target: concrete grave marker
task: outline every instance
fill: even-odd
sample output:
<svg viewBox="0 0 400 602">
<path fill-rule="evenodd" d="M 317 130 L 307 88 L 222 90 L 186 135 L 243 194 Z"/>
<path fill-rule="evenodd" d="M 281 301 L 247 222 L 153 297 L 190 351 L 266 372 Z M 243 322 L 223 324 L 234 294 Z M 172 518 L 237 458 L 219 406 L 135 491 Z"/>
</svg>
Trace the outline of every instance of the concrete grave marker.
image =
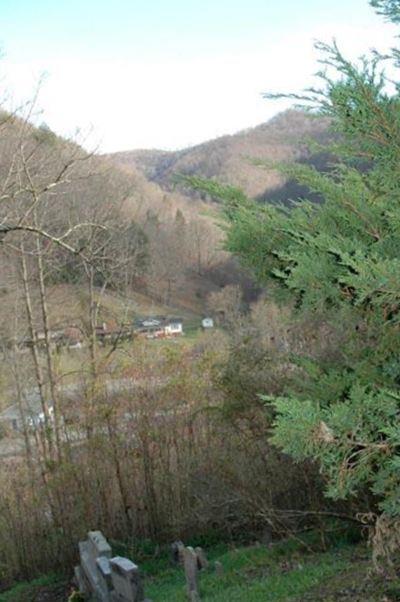
<svg viewBox="0 0 400 602">
<path fill-rule="evenodd" d="M 195 551 L 197 558 L 198 564 L 198 568 L 201 569 L 207 569 L 209 564 L 206 555 L 204 551 L 201 547 L 196 547 L 194 551 Z"/>
<path fill-rule="evenodd" d="M 186 580 L 186 587 L 189 600 L 193 599 L 192 593 L 199 595 L 198 594 L 198 561 L 197 556 L 195 552 L 192 547 L 185 547 L 183 553 L 185 574 Z"/>
<path fill-rule="evenodd" d="M 89 599 L 98 602 L 146 602 L 141 582 L 138 568 L 133 562 L 126 558 L 118 557 L 111 558 L 112 550 L 106 539 L 100 531 L 89 531 L 87 540 L 79 542 L 80 565 L 75 568 L 75 578 L 81 592 L 89 597 Z"/>
<path fill-rule="evenodd" d="M 110 560 L 111 575 L 111 579 L 114 590 L 113 594 L 113 598 L 115 601 L 128 602 L 143 602 L 144 598 L 143 588 L 142 587 L 138 567 L 131 561 L 129 559 L 117 556 Z"/>
<path fill-rule="evenodd" d="M 99 581 L 103 589 L 111 591 L 112 587 L 111 570 L 109 559 L 104 556 L 101 556 L 96 559 L 97 570 L 98 572 Z"/>
<path fill-rule="evenodd" d="M 103 556 L 107 558 L 111 558 L 112 552 L 111 548 L 107 540 L 101 532 L 102 531 L 88 531 L 88 540 L 91 546 L 92 550 L 92 554 L 95 558 Z"/>
<path fill-rule="evenodd" d="M 100 602 L 109 602 L 110 598 L 107 587 L 105 587 L 98 570 L 96 562 L 97 558 L 96 554 L 90 541 L 88 539 L 87 541 L 79 542 L 80 564 L 80 576 L 84 584 L 84 589 L 85 589 L 92 593 L 96 600 Z"/>
<path fill-rule="evenodd" d="M 183 565 L 183 559 L 184 549 L 185 547 L 182 541 L 178 540 L 171 544 L 171 559 L 173 564 L 179 565 L 179 564 Z"/>
</svg>

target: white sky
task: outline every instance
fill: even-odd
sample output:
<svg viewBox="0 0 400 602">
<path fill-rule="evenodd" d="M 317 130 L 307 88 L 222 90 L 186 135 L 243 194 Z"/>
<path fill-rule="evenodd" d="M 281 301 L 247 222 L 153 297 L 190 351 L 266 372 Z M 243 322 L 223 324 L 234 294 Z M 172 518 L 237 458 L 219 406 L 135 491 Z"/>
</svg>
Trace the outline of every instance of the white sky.
<svg viewBox="0 0 400 602">
<path fill-rule="evenodd" d="M 104 152 L 140 148 L 180 148 L 264 122 L 287 105 L 264 100 L 260 95 L 265 91 L 299 91 L 312 82 L 312 74 L 317 68 L 317 55 L 313 48 L 313 40 L 318 39 L 329 41 L 335 36 L 346 56 L 355 58 L 373 46 L 384 49 L 393 43 L 394 27 L 383 23 L 371 10 L 360 19 L 347 19 L 344 7 L 342 20 L 337 16 L 331 24 L 328 19 L 313 20 L 305 27 L 289 20 L 287 25 L 255 27 L 254 38 L 248 28 L 246 37 L 227 35 L 221 44 L 202 44 L 187 40 L 176 46 L 162 47 L 143 37 L 139 48 L 121 47 L 114 41 L 112 53 L 100 47 L 84 49 L 74 46 L 73 37 L 58 46 L 53 38 L 39 45 L 33 31 L 31 44 L 18 44 L 10 5 L 8 9 L 3 46 L 5 55 L 0 65 L 4 86 L 15 104 L 31 97 L 41 73 L 47 73 L 39 94 L 38 105 L 42 112 L 37 121 L 45 121 L 57 134 L 72 135 L 78 127 L 88 134 L 86 147 L 98 146 Z M 126 29 L 121 28 L 121 34 L 127 35 Z"/>
</svg>

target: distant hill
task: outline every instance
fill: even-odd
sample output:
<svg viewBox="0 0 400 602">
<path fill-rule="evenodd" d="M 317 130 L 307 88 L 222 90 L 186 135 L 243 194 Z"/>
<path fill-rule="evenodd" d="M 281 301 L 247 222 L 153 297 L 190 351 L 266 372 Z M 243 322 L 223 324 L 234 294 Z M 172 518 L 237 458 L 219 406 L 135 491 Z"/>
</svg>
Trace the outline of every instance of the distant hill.
<svg viewBox="0 0 400 602">
<path fill-rule="evenodd" d="M 289 110 L 254 128 L 245 130 L 233 135 L 225 136 L 180 151 L 136 150 L 114 153 L 107 156 L 109 160 L 126 170 L 141 171 L 147 179 L 157 183 L 165 190 L 172 190 L 172 176 L 177 173 L 200 176 L 215 179 L 223 183 L 237 186 L 243 189 L 249 196 L 273 201 L 277 200 L 282 201 L 305 194 L 305 190 L 290 182 L 275 170 L 257 167 L 251 162 L 254 158 L 270 161 L 305 161 L 313 163 L 320 167 L 326 165 L 327 157 L 324 152 L 311 156 L 306 143 L 309 138 L 323 145 L 331 139 L 328 119 L 314 116 L 301 111 Z M 187 194 L 198 198 L 197 193 Z"/>
<path fill-rule="evenodd" d="M 250 158 L 257 158 L 269 161 L 310 161 L 320 166 L 325 165 L 327 157 L 323 154 L 311 156 L 304 141 L 311 138 L 323 144 L 329 140 L 328 121 L 297 111 L 287 111 L 266 123 L 230 136 L 226 136 L 180 151 L 139 150 L 102 156 L 87 156 L 84 150 L 72 142 L 58 137 L 46 127 L 26 125 L 17 118 L 6 117 L 0 135 L 0 173 L 9 174 L 14 149 L 18 148 L 20 132 L 25 126 L 27 140 L 36 154 L 31 154 L 33 167 L 45 165 L 49 172 L 56 171 L 58 164 L 76 153 L 80 158 L 72 178 L 64 183 L 59 195 L 52 189 L 51 200 L 41 218 L 46 228 L 59 227 L 61 232 L 69 222 L 71 209 L 75 218 L 85 222 L 88 215 L 107 216 L 113 208 L 114 219 L 123 226 L 133 220 L 143 233 L 148 261 L 146 267 L 136 280 L 134 292 L 143 295 L 143 305 L 150 309 L 156 304 L 199 315 L 206 311 L 208 295 L 230 284 L 240 284 L 246 303 L 254 299 L 258 292 L 251 279 L 223 249 L 223 234 L 218 225 L 218 208 L 212 208 L 204 202 L 210 200 L 192 191 L 175 189 L 171 177 L 177 173 L 198 175 L 241 187 L 251 196 L 273 202 L 297 197 L 304 192 L 292 182 L 288 182 L 275 170 L 256 167 Z M 66 293 L 64 302 L 55 303 L 51 310 L 51 322 L 57 323 L 74 316 L 77 310 L 72 287 L 55 287 L 54 294 Z M 72 267 L 54 253 L 55 261 L 52 271 L 53 284 L 73 283 L 84 292 L 84 282 L 72 280 Z M 4 257 L 0 267 L 3 285 L 4 302 L 13 298 L 15 276 L 8 257 Z"/>
<path fill-rule="evenodd" d="M 0 113 L 0 174 L 10 190 L 9 205 L 3 202 L 1 206 L 0 222 L 6 222 L 17 209 L 23 214 L 23 204 L 15 206 L 13 192 L 17 191 L 20 200 L 20 172 L 24 174 L 21 151 L 21 138 L 37 190 L 46 190 L 35 205 L 39 221 L 44 230 L 58 236 L 72 225 L 69 243 L 77 247 L 82 244 L 81 231 L 73 224 L 98 223 L 110 232 L 108 252 L 101 250 L 110 266 L 121 255 L 121 273 L 116 268 L 107 285 L 117 296 L 142 294 L 142 313 L 152 312 L 156 306 L 162 306 L 165 314 L 188 314 L 201 315 L 206 311 L 208 295 L 229 284 L 237 284 L 242 287 L 245 300 L 250 301 L 256 293 L 251 280 L 222 247 L 223 234 L 217 223 L 218 213 L 202 202 L 195 202 L 183 191 L 170 189 L 149 176 L 137 165 L 119 163 L 106 156 L 90 155 L 75 142 L 58 136 L 43 124 L 38 127 L 18 116 Z M 53 287 L 51 297 L 57 298 L 53 306 L 49 299 L 51 326 L 72 321 L 79 314 L 78 291 L 85 301 L 87 283 L 79 261 L 53 244 L 48 253 L 49 268 L 46 274 L 48 285 Z M 15 291 L 22 291 L 18 276 L 18 253 L 0 254 L 0 307 L 5 315 L 17 297 Z M 15 323 L 7 319 L 0 329 L 0 337 L 7 338 Z M 18 301 L 19 321 L 22 330 L 26 329 L 23 304 Z M 14 247 L 20 241 L 18 233 L 7 235 L 7 242 Z M 136 274 L 133 268 L 135 257 L 143 258 Z M 29 198 L 27 194 L 24 198 L 29 216 Z M 65 175 L 61 167 L 70 166 L 70 171 Z M 41 328 L 40 311 L 35 318 Z M 132 261 L 130 271 L 122 267 Z"/>
</svg>

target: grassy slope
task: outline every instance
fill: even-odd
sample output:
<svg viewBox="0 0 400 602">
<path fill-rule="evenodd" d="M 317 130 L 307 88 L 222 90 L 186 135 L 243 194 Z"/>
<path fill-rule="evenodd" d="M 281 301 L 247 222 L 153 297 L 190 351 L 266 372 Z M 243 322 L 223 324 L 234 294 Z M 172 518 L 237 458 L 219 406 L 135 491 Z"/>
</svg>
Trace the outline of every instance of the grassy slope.
<svg viewBox="0 0 400 602">
<path fill-rule="evenodd" d="M 199 307 L 191 308 L 169 306 L 152 300 L 149 296 L 139 292 L 133 292 L 128 296 L 122 296 L 116 293 L 107 292 L 101 296 L 100 318 L 107 320 L 112 318 L 118 322 L 137 317 L 149 315 L 165 315 L 170 316 L 177 315 L 189 320 L 202 312 Z M 87 293 L 84 287 L 68 285 L 59 285 L 53 287 L 49 292 L 48 302 L 52 323 L 71 323 L 73 319 L 77 320 L 82 314 L 82 302 L 87 300 Z"/>
<path fill-rule="evenodd" d="M 363 602 L 394 602 L 400 599 L 400 580 L 388 582 L 370 575 L 370 551 L 363 545 L 337 545 L 324 552 L 306 550 L 294 540 L 275 544 L 271 547 L 255 546 L 230 549 L 224 545 L 214 546 L 209 552 L 210 568 L 202 573 L 200 579 L 201 600 L 208 602 L 263 602 L 267 601 L 316 602 L 342 601 Z M 166 557 L 144 560 L 140 564 L 144 575 L 146 596 L 155 602 L 181 602 L 187 601 L 183 571 L 180 567 L 172 567 Z M 29 584 L 20 584 L 11 590 L 0 595 L 0 602 L 24 602 L 65 601 L 72 588 L 61 578 L 50 576 L 41 578 Z M 220 577 L 214 570 L 214 563 L 217 559 L 223 565 L 223 573 Z"/>
<path fill-rule="evenodd" d="M 212 562 L 209 570 L 201 575 L 200 584 L 201 599 L 210 602 L 233 602 L 290 601 L 295 602 L 308 601 L 349 600 L 363 602 L 370 602 L 400 600 L 400 591 L 399 584 L 386 584 L 368 577 L 369 565 L 369 553 L 361 546 L 341 546 L 333 548 L 327 552 L 306 553 L 294 542 L 284 542 L 269 549 L 264 547 L 251 547 L 210 554 L 211 561 L 220 560 L 224 570 L 222 577 L 216 574 Z M 166 568 L 147 578 L 146 594 L 154 601 L 177 602 L 186 600 L 183 571 Z"/>
<path fill-rule="evenodd" d="M 337 571 L 345 568 L 346 562 L 344 555 L 337 555 L 317 556 L 310 560 L 305 561 L 301 556 L 292 556 L 288 561 L 288 554 L 281 555 L 281 548 L 270 549 L 253 547 L 251 548 L 228 551 L 214 559 L 218 559 L 223 566 L 224 571 L 222 576 L 217 576 L 215 572 L 211 569 L 202 575 L 200 581 L 200 590 L 202 599 L 214 602 L 244 600 L 248 602 L 254 602 L 264 600 L 286 600 L 294 595 L 308 591 L 321 580 L 334 575 Z M 165 570 L 164 574 L 158 575 L 151 584 L 146 588 L 146 592 L 152 600 L 182 601 L 186 600 L 184 581 L 182 572 L 170 570 Z"/>
<path fill-rule="evenodd" d="M 66 602 L 71 588 L 65 579 L 57 575 L 45 575 L 29 583 L 21 583 L 9 590 L 0 594 L 0 602 Z"/>
</svg>

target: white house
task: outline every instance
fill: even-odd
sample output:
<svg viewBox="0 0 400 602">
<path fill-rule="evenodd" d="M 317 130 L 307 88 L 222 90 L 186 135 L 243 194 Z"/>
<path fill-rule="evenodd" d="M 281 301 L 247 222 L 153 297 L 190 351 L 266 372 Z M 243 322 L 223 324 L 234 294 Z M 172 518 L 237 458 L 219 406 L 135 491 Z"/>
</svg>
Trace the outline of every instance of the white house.
<svg viewBox="0 0 400 602">
<path fill-rule="evenodd" d="M 135 327 L 135 333 L 152 339 L 183 335 L 183 321 L 179 318 L 168 318 L 160 316 L 156 316 L 152 317 L 147 317 L 144 319 L 137 321 Z"/>
<path fill-rule="evenodd" d="M 183 324 L 182 320 L 178 319 L 169 319 L 164 326 L 164 331 L 166 336 L 178 336 L 183 334 Z"/>
<path fill-rule="evenodd" d="M 214 322 L 212 318 L 210 317 L 206 317 L 202 319 L 202 328 L 205 329 L 209 329 L 214 327 Z"/>
</svg>

